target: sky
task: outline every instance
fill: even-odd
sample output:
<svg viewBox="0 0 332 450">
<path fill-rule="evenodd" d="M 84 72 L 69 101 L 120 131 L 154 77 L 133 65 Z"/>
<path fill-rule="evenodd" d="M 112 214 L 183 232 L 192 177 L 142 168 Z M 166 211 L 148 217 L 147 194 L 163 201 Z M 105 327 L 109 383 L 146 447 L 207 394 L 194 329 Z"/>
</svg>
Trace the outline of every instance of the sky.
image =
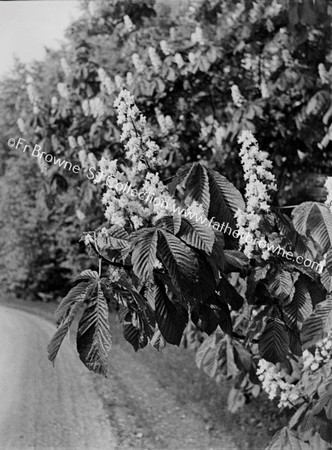
<svg viewBox="0 0 332 450">
<path fill-rule="evenodd" d="M 35 59 L 42 59 L 45 54 L 44 46 L 51 48 L 60 48 L 60 41 L 64 41 L 64 31 L 70 23 L 72 19 L 77 18 L 80 14 L 78 7 L 80 1 L 62 0 L 51 0 L 36 1 L 0 1 L 0 77 L 2 76 L 12 67 L 14 54 L 20 58 L 23 62 L 29 62 Z"/>
</svg>

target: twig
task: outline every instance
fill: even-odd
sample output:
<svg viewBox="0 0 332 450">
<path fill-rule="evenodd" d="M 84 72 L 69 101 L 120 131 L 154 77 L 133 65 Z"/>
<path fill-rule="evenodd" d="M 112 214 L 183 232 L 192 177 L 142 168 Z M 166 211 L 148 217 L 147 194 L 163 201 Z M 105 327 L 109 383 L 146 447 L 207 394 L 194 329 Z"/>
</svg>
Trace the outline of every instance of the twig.
<svg viewBox="0 0 332 450">
<path fill-rule="evenodd" d="M 108 264 L 118 268 L 121 268 L 129 270 L 130 269 L 134 266 L 130 265 L 127 265 L 116 262 L 111 261 L 102 255 L 91 242 L 90 245 L 93 250 L 98 256 L 100 259 Z"/>
</svg>

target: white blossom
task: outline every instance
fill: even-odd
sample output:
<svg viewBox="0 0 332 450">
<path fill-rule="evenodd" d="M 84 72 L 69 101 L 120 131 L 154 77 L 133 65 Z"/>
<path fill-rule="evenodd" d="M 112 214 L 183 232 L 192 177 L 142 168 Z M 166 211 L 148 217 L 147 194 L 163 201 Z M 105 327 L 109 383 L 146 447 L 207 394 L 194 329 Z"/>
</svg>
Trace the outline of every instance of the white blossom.
<svg viewBox="0 0 332 450">
<path fill-rule="evenodd" d="M 145 66 L 140 57 L 137 53 L 134 53 L 132 56 L 132 61 L 135 68 L 138 73 L 140 73 L 144 72 L 145 68 Z"/>
<path fill-rule="evenodd" d="M 92 235 L 88 233 L 86 233 L 84 237 L 84 241 L 85 245 L 89 245 L 90 243 L 94 243 L 94 240 Z"/>
<path fill-rule="evenodd" d="M 261 95 L 263 99 L 269 98 L 270 94 L 267 84 L 264 78 L 263 77 L 260 85 Z"/>
<path fill-rule="evenodd" d="M 187 206 L 187 210 L 186 213 L 192 213 L 188 215 L 192 218 L 194 214 L 195 216 L 195 217 L 198 221 L 198 218 L 202 218 L 206 217 L 206 213 L 205 213 L 203 205 L 194 200 Z"/>
<path fill-rule="evenodd" d="M 60 149 L 59 148 L 59 143 L 58 139 L 56 135 L 52 134 L 51 139 L 52 146 L 54 150 Z"/>
<path fill-rule="evenodd" d="M 329 208 L 332 214 L 332 177 L 327 177 L 324 186 L 327 192 L 327 197 L 325 203 Z"/>
<path fill-rule="evenodd" d="M 98 69 L 98 74 L 101 85 L 108 95 L 110 95 L 114 92 L 115 88 L 115 85 L 102 67 Z"/>
<path fill-rule="evenodd" d="M 115 75 L 114 79 L 116 88 L 119 90 L 121 90 L 124 86 L 124 82 L 123 78 L 119 75 Z"/>
<path fill-rule="evenodd" d="M 267 17 L 273 17 L 278 16 L 281 11 L 283 8 L 282 2 L 281 4 L 279 1 L 280 0 L 273 0 L 271 4 L 271 5 L 266 7 L 265 10 L 264 16 Z"/>
<path fill-rule="evenodd" d="M 85 215 L 80 209 L 77 209 L 76 211 L 76 215 L 79 220 L 82 221 L 84 220 L 86 216 Z"/>
<path fill-rule="evenodd" d="M 117 160 L 110 160 L 110 159 L 103 156 L 102 157 L 98 164 L 100 169 L 100 171 L 97 176 L 99 182 L 103 181 L 110 177 L 116 176 L 117 172 Z"/>
<path fill-rule="evenodd" d="M 39 167 L 42 174 L 45 175 L 48 173 L 48 165 L 44 158 L 37 158 L 37 163 Z"/>
<path fill-rule="evenodd" d="M 163 267 L 161 262 L 160 261 L 156 259 L 154 263 L 153 268 L 160 269 Z"/>
<path fill-rule="evenodd" d="M 27 86 L 27 92 L 29 99 L 30 102 L 32 106 L 35 106 L 38 102 L 39 98 L 35 88 L 33 84 L 31 83 L 30 82 Z"/>
<path fill-rule="evenodd" d="M 268 157 L 268 153 L 260 150 L 256 140 L 250 131 L 243 131 L 238 141 L 242 145 L 240 153 L 241 161 L 244 171 L 244 178 L 246 182 L 245 196 L 246 200 L 246 207 L 245 212 L 239 209 L 235 215 L 240 235 L 240 245 L 244 245 L 244 253 L 251 258 L 254 247 L 253 241 L 255 237 L 261 240 L 264 238 L 257 229 L 260 221 L 261 212 L 269 212 L 269 208 L 270 198 L 269 191 L 277 189 L 274 176 L 270 171 L 272 164 Z M 262 255 L 263 259 L 267 259 L 270 253 L 265 249 Z M 249 233 L 252 237 L 250 243 L 246 238 Z"/>
<path fill-rule="evenodd" d="M 88 155 L 88 161 L 90 166 L 96 168 L 97 166 L 97 160 L 95 156 L 91 151 Z"/>
<path fill-rule="evenodd" d="M 196 64 L 197 60 L 198 57 L 197 57 L 196 53 L 190 52 L 188 54 L 188 58 L 190 62 L 192 65 Z"/>
<path fill-rule="evenodd" d="M 77 141 L 78 146 L 83 147 L 85 145 L 85 141 L 83 137 L 82 136 L 78 136 Z"/>
<path fill-rule="evenodd" d="M 32 84 L 34 80 L 32 76 L 29 74 L 28 74 L 26 78 L 26 83 L 28 84 Z"/>
<path fill-rule="evenodd" d="M 75 138 L 73 136 L 69 136 L 68 139 L 69 145 L 71 149 L 75 149 L 77 147 L 77 143 Z"/>
<path fill-rule="evenodd" d="M 221 146 L 223 138 L 225 137 L 226 133 L 226 129 L 224 127 L 220 126 L 218 126 L 215 131 L 215 136 L 216 142 L 218 146 Z"/>
<path fill-rule="evenodd" d="M 252 8 L 249 13 L 249 20 L 251 23 L 255 23 L 256 22 L 262 17 L 264 10 L 265 9 L 261 7 L 263 6 L 258 2 L 253 2 L 252 7 Z"/>
<path fill-rule="evenodd" d="M 153 47 L 150 46 L 148 49 L 148 54 L 152 65 L 156 73 L 157 72 L 158 72 L 162 64 L 160 59 L 156 51 Z"/>
<path fill-rule="evenodd" d="M 179 68 L 181 69 L 184 65 L 185 64 L 183 59 L 180 53 L 176 53 L 174 56 L 174 60 L 178 67 Z"/>
<path fill-rule="evenodd" d="M 171 54 L 171 50 L 169 46 L 168 45 L 167 41 L 163 40 L 161 40 L 159 44 L 161 49 L 161 50 L 165 56 L 167 56 Z"/>
<path fill-rule="evenodd" d="M 25 123 L 24 121 L 21 117 L 17 119 L 17 124 L 19 129 L 21 133 L 24 133 L 25 131 Z"/>
<path fill-rule="evenodd" d="M 61 64 L 62 69 L 66 77 L 68 77 L 70 74 L 70 67 L 66 59 L 65 58 L 61 58 L 60 62 Z"/>
<path fill-rule="evenodd" d="M 85 116 L 89 116 L 90 112 L 89 100 L 88 99 L 84 99 L 81 105 L 82 107 L 83 112 Z"/>
<path fill-rule="evenodd" d="M 147 127 L 145 118 L 135 104 L 134 97 L 126 90 L 122 90 L 114 103 L 118 117 L 117 123 L 122 127 L 121 141 L 125 143 L 125 158 L 130 161 L 131 166 L 118 165 L 116 161 L 112 161 L 104 156 L 99 163 L 100 170 L 96 182 L 106 181 L 107 189 L 101 201 L 106 206 L 105 217 L 114 225 L 124 226 L 129 224 L 136 230 L 143 226 L 146 220 L 153 221 L 167 213 L 160 204 L 168 204 L 171 200 L 166 187 L 160 179 L 158 173 L 153 173 L 148 171 L 156 168 L 162 161 L 158 154 L 160 150 L 157 144 L 151 140 L 151 132 Z M 145 183 L 140 187 L 149 198 L 143 199 L 132 195 L 132 190 L 138 188 L 137 182 L 142 179 L 142 175 Z"/>
<path fill-rule="evenodd" d="M 102 101 L 99 97 L 95 97 L 89 100 L 89 105 L 91 113 L 94 118 L 99 118 L 105 114 L 105 107 Z"/>
<path fill-rule="evenodd" d="M 332 77 L 326 69 L 323 63 L 320 63 L 318 66 L 318 70 L 320 79 L 323 84 L 328 84 L 332 81 Z"/>
<path fill-rule="evenodd" d="M 132 224 L 133 222 L 134 228 L 135 230 L 139 229 L 143 224 L 143 222 L 142 218 L 136 215 L 133 215 L 131 218 Z"/>
<path fill-rule="evenodd" d="M 65 99 L 68 99 L 69 97 L 69 92 L 66 84 L 64 83 L 58 83 L 57 86 L 58 91 L 61 97 Z"/>
<path fill-rule="evenodd" d="M 78 153 L 78 157 L 82 168 L 88 168 L 87 159 L 87 155 L 85 150 L 84 149 L 80 149 Z"/>
<path fill-rule="evenodd" d="M 258 367 L 256 372 L 260 381 L 262 382 L 262 388 L 266 391 L 268 395 L 270 400 L 272 400 L 280 395 L 280 400 L 278 406 L 280 408 L 288 407 L 292 407 L 294 402 L 300 397 L 299 392 L 297 386 L 291 383 L 284 381 L 281 373 L 277 366 L 261 358 L 258 363 Z"/>
<path fill-rule="evenodd" d="M 134 81 L 132 72 L 127 72 L 126 77 L 126 85 L 129 89 L 131 87 Z"/>
<path fill-rule="evenodd" d="M 198 43 L 199 44 L 204 44 L 203 32 L 201 28 L 198 26 L 197 26 L 194 33 L 191 34 L 191 42 L 194 44 Z"/>
<path fill-rule="evenodd" d="M 169 115 L 165 116 L 162 114 L 161 114 L 159 110 L 156 110 L 156 115 L 159 126 L 163 134 L 166 134 L 174 128 L 174 123 L 173 121 Z"/>
<path fill-rule="evenodd" d="M 270 399 L 280 396 L 278 407 L 281 408 L 287 407 L 291 408 L 299 404 L 307 394 L 308 384 L 308 375 L 310 380 L 311 375 L 317 372 L 331 361 L 332 337 L 332 332 L 326 337 L 317 342 L 314 354 L 305 349 L 298 364 L 295 364 L 296 371 L 294 377 L 294 372 L 290 375 L 280 370 L 279 365 L 275 365 L 263 359 L 259 361 L 256 373 L 259 379 L 262 383 L 262 387 L 268 394 Z M 301 373 L 298 369 L 301 368 Z"/>
<path fill-rule="evenodd" d="M 135 28 L 135 26 L 132 21 L 128 15 L 125 15 L 123 18 L 124 23 L 126 31 L 130 32 L 134 30 Z"/>
<path fill-rule="evenodd" d="M 109 269 L 109 280 L 112 282 L 118 282 L 121 277 L 121 269 L 110 266 Z"/>
<path fill-rule="evenodd" d="M 242 106 L 244 102 L 244 98 L 241 93 L 238 86 L 234 84 L 231 87 L 231 92 L 233 103 L 236 105 L 234 106 L 240 107 Z"/>
<path fill-rule="evenodd" d="M 51 100 L 51 104 L 52 108 L 56 108 L 58 104 L 58 100 L 56 96 L 53 96 Z"/>
</svg>

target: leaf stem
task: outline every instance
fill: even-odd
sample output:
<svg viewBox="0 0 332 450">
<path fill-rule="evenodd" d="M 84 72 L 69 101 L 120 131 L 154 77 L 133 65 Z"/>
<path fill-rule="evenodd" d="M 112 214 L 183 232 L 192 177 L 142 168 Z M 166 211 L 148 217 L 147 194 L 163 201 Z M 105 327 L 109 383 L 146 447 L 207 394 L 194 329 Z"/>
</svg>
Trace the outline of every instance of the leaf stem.
<svg viewBox="0 0 332 450">
<path fill-rule="evenodd" d="M 111 261 L 105 257 L 99 252 L 94 244 L 90 243 L 90 245 L 94 252 L 98 255 L 99 259 L 103 261 L 112 266 L 119 268 L 127 269 L 128 270 L 132 268 L 134 266 L 130 265 L 126 265 L 118 262 L 115 262 Z"/>
</svg>

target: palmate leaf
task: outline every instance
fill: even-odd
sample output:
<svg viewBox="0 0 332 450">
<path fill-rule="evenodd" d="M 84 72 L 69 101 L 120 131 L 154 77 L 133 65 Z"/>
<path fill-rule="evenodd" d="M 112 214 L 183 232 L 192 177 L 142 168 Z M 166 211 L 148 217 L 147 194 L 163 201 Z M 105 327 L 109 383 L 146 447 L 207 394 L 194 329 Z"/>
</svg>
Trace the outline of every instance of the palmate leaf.
<svg viewBox="0 0 332 450">
<path fill-rule="evenodd" d="M 81 282 L 91 282 L 93 283 L 99 280 L 99 276 L 97 272 L 90 269 L 88 269 L 83 271 L 79 274 L 79 275 L 75 277 L 73 281 L 74 283 Z"/>
<path fill-rule="evenodd" d="M 218 315 L 210 304 L 202 303 L 199 307 L 196 315 L 196 312 L 192 312 L 191 318 L 193 322 L 196 326 L 198 328 L 209 335 L 211 335 L 217 328 L 219 323 L 218 319 Z"/>
<path fill-rule="evenodd" d="M 222 233 L 218 231 L 214 231 L 215 235 L 215 239 L 211 255 L 211 258 L 216 269 L 217 270 L 224 271 L 225 267 L 225 258 L 224 249 L 225 243 L 224 238 Z M 210 260 L 210 256 L 208 256 L 209 261 Z"/>
<path fill-rule="evenodd" d="M 218 329 L 216 332 L 203 341 L 203 342 L 196 353 L 196 363 L 199 369 L 200 368 L 211 377 L 216 377 L 217 380 L 234 376 L 238 371 L 237 367 L 234 361 L 234 356 L 233 347 L 230 338 L 227 336 L 222 336 L 220 331 Z"/>
<path fill-rule="evenodd" d="M 107 303 L 99 282 L 95 288 L 79 323 L 77 334 L 77 349 L 81 360 L 89 370 L 107 376 L 107 369 L 108 353 L 111 348 L 112 340 L 109 327 L 108 316 L 109 312 Z"/>
<path fill-rule="evenodd" d="M 285 325 L 279 318 L 275 317 L 269 317 L 267 320 L 266 326 L 261 337 L 259 341 L 259 349 L 261 357 L 270 362 L 275 364 L 284 360 L 288 354 L 289 350 L 289 337 Z"/>
<path fill-rule="evenodd" d="M 216 220 L 221 223 L 229 223 L 231 228 L 236 229 L 235 221 L 233 216 L 238 209 L 244 209 L 245 205 L 241 194 L 227 179 L 214 170 L 208 169 L 210 193 L 211 200 L 208 217 L 215 217 Z"/>
<path fill-rule="evenodd" d="M 332 328 L 332 295 L 329 295 L 326 299 L 317 305 L 313 313 L 308 319 L 304 322 L 302 330 L 301 339 L 304 348 L 308 348 L 316 344 L 320 339 L 324 338 L 327 334 Z"/>
<path fill-rule="evenodd" d="M 235 222 L 233 217 L 238 208 L 244 209 L 245 205 L 241 194 L 228 180 L 217 172 L 211 169 L 207 169 L 199 163 L 195 162 L 185 166 L 179 170 L 174 180 L 168 188 L 173 195 L 178 185 L 185 187 L 186 196 L 191 199 L 196 201 L 202 205 L 208 217 L 213 217 L 220 223 L 225 222 L 235 229 Z"/>
<path fill-rule="evenodd" d="M 197 255 L 198 269 L 198 276 L 195 282 L 192 283 L 190 288 L 186 294 L 190 296 L 194 299 L 199 301 L 203 301 L 207 299 L 215 290 L 217 286 L 217 281 L 219 277 L 218 271 L 211 260 L 208 256 L 203 254 L 204 255 Z"/>
<path fill-rule="evenodd" d="M 181 226 L 182 216 L 179 214 L 175 214 L 172 216 L 167 216 L 163 217 L 156 222 L 155 225 L 158 228 L 162 228 L 167 230 L 176 236 L 179 231 Z"/>
<path fill-rule="evenodd" d="M 192 319 L 195 325 L 203 331 L 210 335 L 214 332 L 219 325 L 222 330 L 227 334 L 232 334 L 232 321 L 230 316 L 230 312 L 227 304 L 218 294 L 214 293 L 205 302 L 201 302 L 199 306 L 192 312 Z"/>
<path fill-rule="evenodd" d="M 187 163 L 178 170 L 176 174 L 171 183 L 168 184 L 168 190 L 171 195 L 174 196 L 176 189 L 179 185 L 183 187 L 187 177 L 191 170 L 193 165 L 193 163 Z"/>
<path fill-rule="evenodd" d="M 332 276 L 332 247 L 327 251 L 326 258 L 326 267 L 330 275 Z"/>
<path fill-rule="evenodd" d="M 152 338 L 154 331 L 154 313 L 153 316 L 153 321 L 152 325 L 149 319 L 149 314 L 145 314 L 144 312 L 121 306 L 118 315 L 118 321 L 122 324 L 123 328 L 123 333 L 124 337 L 133 347 L 136 352 L 141 348 L 144 348 L 148 343 L 148 338 Z M 150 305 L 146 305 L 147 307 Z"/>
<path fill-rule="evenodd" d="M 284 427 L 274 435 L 273 439 L 265 450 L 310 450 L 311 446 L 308 443 L 301 441 L 294 430 L 290 430 L 288 427 Z"/>
<path fill-rule="evenodd" d="M 194 253 L 179 239 L 165 230 L 158 229 L 158 238 L 157 255 L 166 268 L 174 284 L 177 289 L 186 291 L 190 290 L 191 286 L 198 278 L 198 263 Z"/>
<path fill-rule="evenodd" d="M 230 389 L 227 401 L 227 410 L 231 413 L 233 414 L 237 412 L 241 409 L 242 409 L 246 402 L 246 397 L 242 391 L 241 389 L 236 389 L 233 385 L 231 389 Z"/>
<path fill-rule="evenodd" d="M 73 287 L 60 304 L 55 314 L 55 319 L 58 329 L 52 338 L 48 346 L 48 359 L 54 364 L 58 352 L 63 340 L 67 333 L 77 313 L 82 306 L 87 296 L 91 289 L 92 284 L 88 282 L 83 282 Z"/>
<path fill-rule="evenodd" d="M 218 361 L 219 368 L 218 369 L 219 373 L 225 377 L 230 377 L 236 375 L 238 371 L 234 358 L 234 351 L 231 339 L 230 337 L 226 335 L 225 345 L 221 346 L 219 350 Z"/>
<path fill-rule="evenodd" d="M 120 227 L 116 225 L 112 226 L 110 230 L 108 230 L 107 238 L 106 239 L 107 245 L 113 249 L 122 249 L 126 248 L 129 244 L 129 236 L 127 232 L 121 227 Z"/>
<path fill-rule="evenodd" d="M 325 267 L 321 276 L 321 281 L 326 290 L 328 294 L 332 293 L 332 275 L 330 275 L 329 271 Z"/>
<path fill-rule="evenodd" d="M 140 309 L 144 309 L 146 305 L 146 301 L 145 299 L 130 282 L 123 278 L 119 278 L 121 279 L 111 284 L 112 293 L 119 304 L 126 306 L 131 305 L 136 305 Z"/>
<path fill-rule="evenodd" d="M 215 240 L 215 234 L 211 228 L 198 222 L 197 220 L 185 218 L 182 218 L 180 230 L 178 234 L 178 237 L 189 245 L 210 254 L 212 250 Z"/>
<path fill-rule="evenodd" d="M 296 281 L 295 286 L 295 292 L 292 300 L 290 304 L 286 305 L 283 309 L 288 323 L 291 327 L 296 327 L 297 329 L 301 329 L 304 322 L 310 315 L 312 312 L 312 303 L 310 294 L 303 276 L 299 276 L 301 277 Z"/>
<path fill-rule="evenodd" d="M 138 322 L 140 321 L 136 319 L 133 324 L 132 314 L 128 313 L 126 319 L 123 324 L 123 333 L 124 337 L 133 347 L 136 353 L 140 348 L 145 348 L 148 343 L 148 336 L 152 337 L 153 333 L 145 332 L 146 327 Z"/>
<path fill-rule="evenodd" d="M 99 233 L 96 241 L 99 249 L 103 251 L 107 250 L 108 255 L 113 252 L 111 251 L 117 250 L 121 250 L 129 246 L 129 236 L 127 232 L 121 227 L 114 225 L 104 233 Z"/>
<path fill-rule="evenodd" d="M 249 266 L 249 261 L 248 257 L 243 254 L 242 252 L 235 250 L 230 250 L 226 249 L 228 250 L 224 250 L 225 262 L 226 260 L 225 268 L 223 272 L 225 273 L 234 272 L 241 272 L 246 270 Z"/>
<path fill-rule="evenodd" d="M 222 336 L 220 330 L 205 339 L 199 348 L 196 353 L 195 359 L 197 366 L 210 376 L 211 378 L 216 376 L 218 369 L 218 362 L 219 352 L 222 346 L 226 346 L 226 338 Z"/>
<path fill-rule="evenodd" d="M 166 347 L 166 342 L 161 333 L 159 329 L 157 328 L 150 342 L 150 345 L 157 349 L 158 351 Z"/>
<path fill-rule="evenodd" d="M 302 348 L 300 336 L 300 332 L 297 330 L 293 328 L 288 328 L 289 342 L 289 346 L 290 350 L 294 355 L 298 356 L 302 356 Z M 285 321 L 286 323 L 286 318 Z"/>
<path fill-rule="evenodd" d="M 310 236 L 318 243 L 325 252 L 332 246 L 332 215 L 327 206 L 323 204 L 314 202 L 305 202 L 295 208 L 292 213 L 294 226 L 298 233 L 303 235 Z"/>
<path fill-rule="evenodd" d="M 130 323 L 124 323 L 123 326 L 123 333 L 124 337 L 133 347 L 136 353 L 140 348 L 144 348 L 147 345 L 148 341 L 145 335 L 143 338 L 139 330 Z"/>
<path fill-rule="evenodd" d="M 94 283 L 88 281 L 84 281 L 74 286 L 63 299 L 59 305 L 55 312 L 55 323 L 59 326 L 67 317 L 71 309 L 72 305 L 79 303 L 83 303 L 83 302 L 90 287 L 92 287 Z"/>
<path fill-rule="evenodd" d="M 205 214 L 207 214 L 209 209 L 210 203 L 210 198 L 209 181 L 207 172 L 206 168 L 198 163 L 193 163 L 191 169 L 187 175 L 184 184 L 185 184 L 186 196 L 190 199 L 196 201 L 203 206 Z"/>
<path fill-rule="evenodd" d="M 314 413 L 314 407 L 312 410 L 308 410 L 299 426 L 301 433 L 311 441 L 311 437 L 316 431 L 323 440 L 323 444 L 332 443 L 332 421 L 327 418 L 326 414 L 324 409 L 318 413 Z M 328 449 L 331 447 L 324 447 Z"/>
<path fill-rule="evenodd" d="M 283 301 L 289 296 L 295 292 L 291 292 L 293 288 L 293 280 L 291 275 L 289 272 L 280 270 L 276 273 L 270 281 L 268 287 L 272 297 L 275 297 L 282 301 Z"/>
<path fill-rule="evenodd" d="M 158 327 L 165 341 L 171 344 L 178 345 L 180 344 L 183 333 L 188 321 L 188 314 L 185 308 L 180 305 L 175 305 L 167 296 L 164 286 L 158 283 L 155 292 L 155 314 Z"/>
<path fill-rule="evenodd" d="M 308 258 L 313 258 L 314 254 L 314 249 L 311 241 L 302 234 L 300 234 L 296 231 L 294 226 L 290 218 L 277 209 L 273 209 L 273 214 L 275 218 L 279 228 L 281 232 L 287 239 L 291 244 L 297 254 L 303 256 L 308 255 Z"/>
<path fill-rule="evenodd" d="M 220 290 L 220 297 L 230 305 L 233 310 L 237 311 L 242 307 L 244 302 L 244 298 L 238 293 L 234 286 L 229 283 L 226 278 L 223 277 L 220 281 L 218 287 L 219 292 Z"/>
<path fill-rule="evenodd" d="M 234 340 L 233 339 L 234 359 L 234 360 L 237 366 L 240 371 L 249 372 L 253 365 L 252 360 L 252 358 L 250 352 L 245 349 L 238 341 Z"/>
<path fill-rule="evenodd" d="M 133 269 L 135 273 L 139 278 L 146 279 L 151 276 L 156 259 L 158 235 L 156 230 L 154 229 L 150 231 L 143 234 L 136 239 L 134 243 L 134 249 L 132 255 L 132 259 Z"/>
</svg>

